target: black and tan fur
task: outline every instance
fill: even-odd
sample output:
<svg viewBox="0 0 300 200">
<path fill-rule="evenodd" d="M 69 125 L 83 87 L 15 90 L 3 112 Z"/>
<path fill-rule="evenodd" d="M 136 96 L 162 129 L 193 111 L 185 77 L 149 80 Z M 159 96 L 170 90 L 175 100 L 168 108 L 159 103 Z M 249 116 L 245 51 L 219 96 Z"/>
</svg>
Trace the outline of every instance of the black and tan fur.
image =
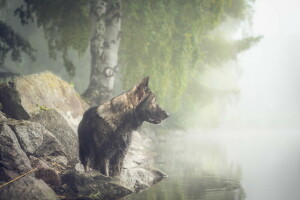
<svg viewBox="0 0 300 200">
<path fill-rule="evenodd" d="M 168 114 L 157 105 L 154 94 L 149 90 L 148 85 L 149 77 L 146 77 L 137 85 L 127 92 L 113 98 L 100 106 L 92 107 L 85 112 L 82 120 L 79 125 L 78 131 L 79 141 L 79 154 L 80 160 L 86 171 L 88 166 L 93 169 L 99 170 L 103 174 L 107 176 L 116 176 L 120 174 L 123 167 L 123 161 L 131 142 L 132 132 L 140 127 L 144 121 L 157 124 L 168 117 Z"/>
</svg>

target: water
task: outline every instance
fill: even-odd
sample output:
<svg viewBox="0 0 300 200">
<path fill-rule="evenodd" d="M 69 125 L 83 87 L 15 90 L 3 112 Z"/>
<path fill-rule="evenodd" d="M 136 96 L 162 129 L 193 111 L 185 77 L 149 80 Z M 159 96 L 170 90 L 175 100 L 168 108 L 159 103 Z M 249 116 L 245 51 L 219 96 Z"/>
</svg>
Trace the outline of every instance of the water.
<svg viewBox="0 0 300 200">
<path fill-rule="evenodd" d="M 154 148 L 159 154 L 156 158 L 156 166 L 166 172 L 170 176 L 166 180 L 141 193 L 132 195 L 127 198 L 129 200 L 245 200 L 300 200 L 300 132 L 297 130 L 257 130 L 250 131 L 244 130 L 235 131 L 221 130 L 216 131 L 194 131 L 184 134 L 172 134 L 168 136 L 162 137 Z"/>
</svg>

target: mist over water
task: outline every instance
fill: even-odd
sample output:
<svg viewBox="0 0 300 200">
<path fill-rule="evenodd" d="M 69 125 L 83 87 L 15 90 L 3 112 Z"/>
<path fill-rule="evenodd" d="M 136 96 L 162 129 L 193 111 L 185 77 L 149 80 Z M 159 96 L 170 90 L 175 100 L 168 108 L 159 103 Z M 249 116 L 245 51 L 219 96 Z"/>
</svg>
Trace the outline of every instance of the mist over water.
<svg viewBox="0 0 300 200">
<path fill-rule="evenodd" d="M 241 96 L 239 104 L 234 108 L 228 112 L 227 117 L 218 131 L 222 135 L 221 139 L 232 158 L 240 164 L 243 172 L 242 185 L 246 191 L 248 200 L 259 200 L 268 199 L 277 200 L 286 199 L 293 200 L 299 199 L 300 195 L 299 187 L 300 185 L 300 177 L 299 173 L 300 165 L 300 161 L 299 157 L 300 153 L 300 105 L 299 101 L 300 93 L 300 87 L 299 76 L 300 69 L 298 65 L 300 58 L 294 55 L 300 50 L 299 36 L 300 32 L 299 14 L 296 8 L 300 6 L 299 2 L 292 0 L 283 3 L 279 1 L 258 1 L 255 6 L 255 13 L 253 21 L 253 31 L 264 36 L 261 42 L 252 49 L 239 57 L 244 70 L 241 82 Z"/>
<path fill-rule="evenodd" d="M 264 37 L 260 43 L 245 53 L 239 56 L 239 62 L 243 70 L 240 82 L 240 99 L 228 108 L 219 128 L 212 130 L 189 130 L 183 134 L 172 134 L 159 143 L 157 151 L 162 153 L 157 159 L 157 164 L 169 174 L 169 178 L 152 189 L 136 196 L 130 197 L 130 199 L 180 199 L 238 200 L 242 199 L 253 200 L 298 200 L 300 196 L 300 101 L 300 70 L 299 66 L 300 60 L 299 54 L 300 50 L 300 16 L 298 10 L 300 3 L 295 0 L 290 0 L 285 2 L 277 1 L 259 1 L 255 3 L 255 12 L 253 20 L 253 32 Z"/>
</svg>

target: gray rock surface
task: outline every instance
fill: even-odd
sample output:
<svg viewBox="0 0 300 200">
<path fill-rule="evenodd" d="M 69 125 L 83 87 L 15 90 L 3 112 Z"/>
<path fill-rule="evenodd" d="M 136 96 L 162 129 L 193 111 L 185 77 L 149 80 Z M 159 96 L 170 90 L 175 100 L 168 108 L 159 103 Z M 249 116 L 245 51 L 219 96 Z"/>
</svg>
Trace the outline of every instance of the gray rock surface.
<svg viewBox="0 0 300 200">
<path fill-rule="evenodd" d="M 0 111 L 0 121 L 6 119 L 6 118 L 5 114 Z"/>
<path fill-rule="evenodd" d="M 7 124 L 0 124 L 0 176 L 0 180 L 3 181 L 8 181 L 18 176 L 31 170 L 31 165 L 29 160 L 26 154 L 21 148 L 19 144 L 18 140 L 14 133 Z"/>
<path fill-rule="evenodd" d="M 80 121 L 84 112 L 89 107 L 81 98 L 70 84 L 64 81 L 57 76 L 49 72 L 44 72 L 42 73 L 18 77 L 13 80 L 15 81 L 0 85 L 0 102 L 3 106 L 3 112 L 15 119 L 28 119 L 42 110 L 55 109 L 60 113 L 62 117 L 66 119 L 70 127 L 76 131 L 76 128 Z"/>
<path fill-rule="evenodd" d="M 107 199 L 126 196 L 134 192 L 133 190 L 127 187 L 123 184 L 121 182 L 118 178 L 107 177 L 103 175 L 99 172 L 95 170 L 92 170 L 88 172 L 79 172 L 75 170 L 68 170 L 62 174 L 62 184 L 64 184 L 65 190 L 65 195 L 67 196 L 79 194 L 84 197 L 87 197 L 92 194 L 97 194 L 95 197 L 99 199 Z"/>
<path fill-rule="evenodd" d="M 59 112 L 53 109 L 42 111 L 30 118 L 30 121 L 32 121 L 40 123 L 58 139 L 62 145 L 64 152 L 66 152 L 66 156 L 71 159 L 71 158 L 78 157 L 78 145 L 77 132 L 76 132 L 69 126 L 67 121 L 63 118 Z"/>
<path fill-rule="evenodd" d="M 19 92 L 14 88 L 16 87 L 14 82 L 9 82 L 5 84 L 5 83 L 0 84 L 0 102 L 2 106 L 2 112 L 3 112 L 9 116 L 14 118 L 17 119 L 27 119 L 30 117 L 29 115 L 23 107 L 22 108 L 20 95 Z"/>
<path fill-rule="evenodd" d="M 33 155 L 38 157 L 50 155 L 66 155 L 66 152 L 64 151 L 64 147 L 56 137 L 43 126 L 41 124 L 34 122 L 15 120 L 10 120 L 6 122 L 9 125 L 16 135 L 20 144 L 20 145 L 25 152 L 29 155 Z"/>
<path fill-rule="evenodd" d="M 58 188 L 61 187 L 61 180 L 60 176 L 55 169 L 48 167 L 39 167 L 35 172 L 35 176 L 37 179 L 41 179 L 48 185 L 54 188 Z"/>
<path fill-rule="evenodd" d="M 1 200 L 54 200 L 58 199 L 57 195 L 54 192 L 44 181 L 36 179 L 37 178 L 26 176 L 0 189 L 0 194 Z"/>
</svg>

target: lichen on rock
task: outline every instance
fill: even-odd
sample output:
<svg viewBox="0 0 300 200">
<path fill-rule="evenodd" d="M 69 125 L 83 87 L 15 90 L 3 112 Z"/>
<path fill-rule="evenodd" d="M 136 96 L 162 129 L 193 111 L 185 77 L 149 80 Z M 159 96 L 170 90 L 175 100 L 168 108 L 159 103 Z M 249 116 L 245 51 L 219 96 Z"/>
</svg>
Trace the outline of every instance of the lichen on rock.
<svg viewBox="0 0 300 200">
<path fill-rule="evenodd" d="M 88 108 L 88 105 L 83 101 L 70 84 L 50 72 L 44 72 L 42 73 L 19 77 L 15 78 L 13 82 L 9 82 L 5 84 L 0 84 L 0 94 L 0 101 L 3 106 L 3 112 L 9 116 L 16 119 L 28 119 L 43 110 L 40 108 L 55 109 L 60 113 L 62 117 L 66 119 L 69 124 L 75 131 L 84 111 Z"/>
</svg>

